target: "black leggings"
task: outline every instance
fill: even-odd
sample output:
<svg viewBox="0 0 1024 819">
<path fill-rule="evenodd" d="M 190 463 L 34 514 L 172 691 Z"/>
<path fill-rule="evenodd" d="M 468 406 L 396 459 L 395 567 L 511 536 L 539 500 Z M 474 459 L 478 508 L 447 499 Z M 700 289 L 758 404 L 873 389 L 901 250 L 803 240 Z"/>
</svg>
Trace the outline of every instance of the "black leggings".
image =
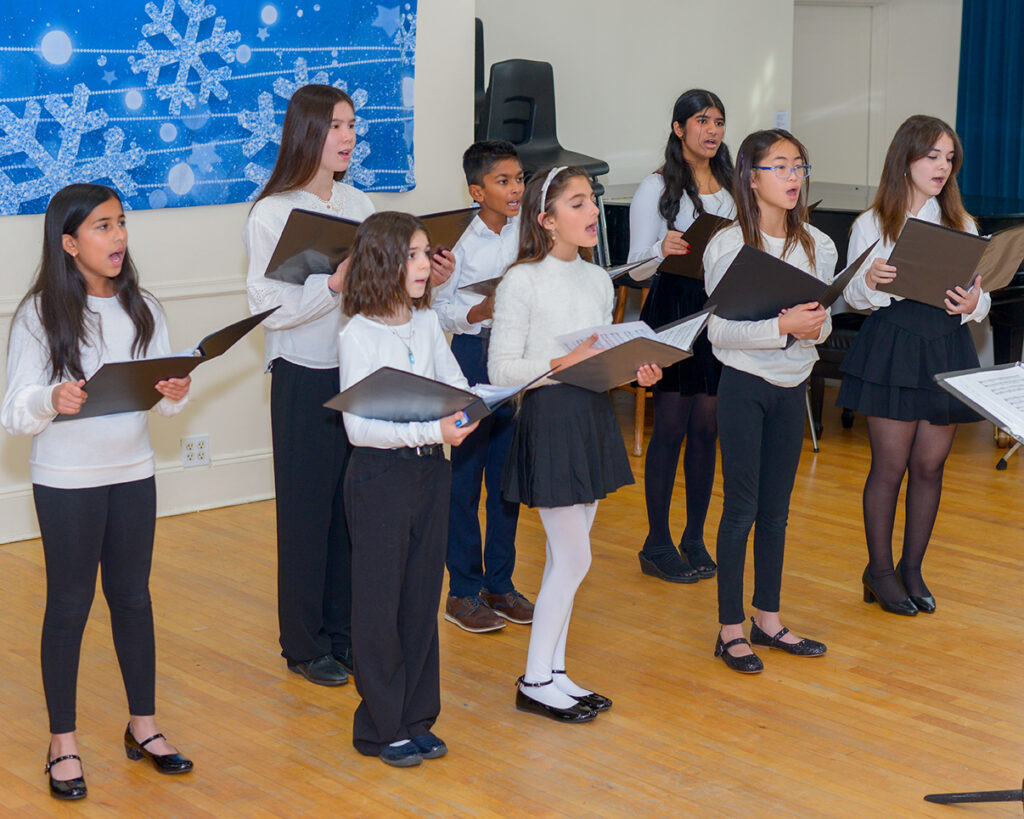
<svg viewBox="0 0 1024 819">
<path fill-rule="evenodd" d="M 155 481 L 152 477 L 137 481 L 83 489 L 61 489 L 32 485 L 45 556 L 47 590 L 41 649 L 42 677 L 52 733 L 67 733 L 76 729 L 76 687 L 82 637 L 94 595 L 98 567 L 102 565 L 102 588 L 109 607 L 113 640 L 127 695 L 130 715 L 147 716 L 155 714 L 155 654 L 152 609 L 148 586 L 153 547 L 156 508 Z"/>
</svg>

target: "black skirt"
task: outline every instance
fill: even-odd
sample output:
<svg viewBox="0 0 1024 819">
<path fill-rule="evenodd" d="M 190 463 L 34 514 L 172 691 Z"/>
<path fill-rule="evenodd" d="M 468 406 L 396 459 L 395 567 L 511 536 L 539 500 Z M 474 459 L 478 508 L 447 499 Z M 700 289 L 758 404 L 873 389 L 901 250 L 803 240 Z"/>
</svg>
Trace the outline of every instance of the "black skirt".
<svg viewBox="0 0 1024 819">
<path fill-rule="evenodd" d="M 951 316 L 939 308 L 905 299 L 873 312 L 865 321 L 854 340 L 841 367 L 843 377 L 836 405 L 871 416 L 904 421 L 923 420 L 939 425 L 980 421 L 981 416 L 940 387 L 933 378 L 936 373 L 979 367 L 979 362 L 970 331 L 958 315 Z"/>
<path fill-rule="evenodd" d="M 640 318 L 654 329 L 702 310 L 707 298 L 702 282 L 688 277 L 660 273 L 655 276 L 648 296 L 641 311 Z M 684 395 L 695 395 L 701 393 L 716 395 L 723 365 L 714 356 L 705 328 L 695 339 L 692 357 L 664 369 L 663 377 L 652 389 L 659 391 L 677 393 Z"/>
<path fill-rule="evenodd" d="M 575 386 L 559 384 L 540 387 L 527 392 L 517 415 L 502 482 L 502 494 L 507 501 L 524 504 L 530 507 L 562 507 L 599 500 L 624 485 L 633 484 L 634 480 L 620 429 L 607 393 L 595 393 Z"/>
</svg>

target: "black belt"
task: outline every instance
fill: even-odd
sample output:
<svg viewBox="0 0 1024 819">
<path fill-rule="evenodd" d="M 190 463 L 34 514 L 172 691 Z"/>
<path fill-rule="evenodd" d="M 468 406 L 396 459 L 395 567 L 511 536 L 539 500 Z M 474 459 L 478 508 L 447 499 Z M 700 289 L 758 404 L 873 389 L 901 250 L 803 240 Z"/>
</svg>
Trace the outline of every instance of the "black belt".
<svg viewBox="0 0 1024 819">
<path fill-rule="evenodd" d="M 433 444 L 424 446 L 412 447 L 402 447 L 386 449 L 372 449 L 375 453 L 388 454 L 402 458 L 433 457 L 444 457 L 444 449 L 442 444 Z"/>
</svg>

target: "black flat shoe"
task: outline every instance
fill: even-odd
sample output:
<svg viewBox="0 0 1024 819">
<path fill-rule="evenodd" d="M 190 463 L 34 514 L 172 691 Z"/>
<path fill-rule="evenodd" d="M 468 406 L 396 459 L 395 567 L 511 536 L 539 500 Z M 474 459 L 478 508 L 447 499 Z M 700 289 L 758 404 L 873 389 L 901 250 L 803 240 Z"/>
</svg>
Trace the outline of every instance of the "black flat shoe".
<svg viewBox="0 0 1024 819">
<path fill-rule="evenodd" d="M 348 673 L 341 663 L 330 653 L 314 659 L 297 663 L 288 662 L 289 670 L 302 676 L 312 683 L 325 686 L 339 686 L 348 683 Z"/>
<path fill-rule="evenodd" d="M 387 764 L 396 767 L 412 767 L 421 764 L 423 758 L 414 740 L 398 746 L 385 745 L 379 752 L 379 758 Z"/>
<path fill-rule="evenodd" d="M 591 693 L 579 696 L 571 694 L 568 695 L 578 702 L 586 705 L 598 712 L 607 710 L 611 708 L 613 703 L 611 699 L 592 691 Z M 565 670 L 552 670 L 552 674 L 560 674 L 565 675 Z"/>
<path fill-rule="evenodd" d="M 756 654 L 740 656 L 735 656 L 729 653 L 728 649 L 736 645 L 745 644 L 750 644 L 743 636 L 724 644 L 720 633 L 715 648 L 715 657 L 720 656 L 729 668 L 740 673 L 749 674 L 760 673 L 764 668 L 763 663 Z"/>
<path fill-rule="evenodd" d="M 56 799 L 68 801 L 81 799 L 87 797 L 87 790 L 84 775 L 67 780 L 58 780 L 49 775 L 50 795 Z M 50 752 L 48 748 L 47 753 L 47 762 L 43 773 L 49 774 L 52 766 L 62 761 L 74 759 L 81 761 L 78 754 L 67 754 L 51 760 L 49 756 Z"/>
<path fill-rule="evenodd" d="M 538 687 L 552 684 L 553 680 L 537 683 L 527 683 L 521 676 L 516 682 L 517 690 L 515 703 L 517 710 L 534 713 L 565 723 L 579 723 L 593 721 L 598 713 L 588 705 L 578 701 L 575 705 L 568 708 L 560 708 L 542 703 L 527 696 L 518 686 L 531 687 Z"/>
<path fill-rule="evenodd" d="M 717 572 L 717 565 L 710 555 L 703 542 L 689 545 L 681 542 L 679 548 L 681 555 L 698 574 L 701 579 L 712 578 Z"/>
<path fill-rule="evenodd" d="M 921 596 L 907 594 L 909 598 L 919 611 L 925 613 L 934 613 L 936 609 L 936 602 L 930 591 L 922 578 L 921 583 L 924 588 L 926 593 Z M 906 580 L 903 574 L 902 563 L 902 558 L 896 565 L 895 569 L 898 578 L 906 589 Z"/>
<path fill-rule="evenodd" d="M 179 774 L 188 772 L 193 770 L 193 762 L 177 752 L 170 754 L 160 755 L 154 754 L 145 749 L 146 745 L 157 739 L 166 739 L 162 733 L 158 733 L 139 743 L 133 736 L 129 724 L 125 729 L 124 742 L 125 752 L 129 759 L 137 761 L 147 757 L 158 772 L 165 774 Z"/>
<path fill-rule="evenodd" d="M 871 603 L 877 601 L 883 610 L 891 613 L 908 616 L 914 616 L 918 613 L 918 609 L 914 602 L 908 597 L 897 601 L 887 601 L 877 593 L 873 584 L 870 567 L 866 567 L 862 576 L 863 590 L 863 598 L 865 603 Z"/>
<path fill-rule="evenodd" d="M 796 656 L 816 657 L 824 655 L 827 650 L 826 645 L 818 641 L 805 638 L 796 643 L 787 643 L 780 639 L 789 632 L 789 628 L 782 628 L 775 636 L 770 636 L 757 625 L 756 621 L 752 616 L 751 620 L 752 626 L 750 633 L 750 644 L 764 646 L 773 649 L 779 649 Z"/>
<path fill-rule="evenodd" d="M 423 759 L 434 759 L 439 758 L 447 754 L 448 749 L 444 741 L 429 731 L 426 734 L 412 738 L 412 742 L 416 747 Z"/>
<path fill-rule="evenodd" d="M 638 552 L 640 567 L 643 574 L 659 578 L 668 582 L 689 584 L 698 582 L 700 576 L 696 570 L 686 566 L 681 557 L 674 550 L 653 558 L 642 551 Z"/>
</svg>

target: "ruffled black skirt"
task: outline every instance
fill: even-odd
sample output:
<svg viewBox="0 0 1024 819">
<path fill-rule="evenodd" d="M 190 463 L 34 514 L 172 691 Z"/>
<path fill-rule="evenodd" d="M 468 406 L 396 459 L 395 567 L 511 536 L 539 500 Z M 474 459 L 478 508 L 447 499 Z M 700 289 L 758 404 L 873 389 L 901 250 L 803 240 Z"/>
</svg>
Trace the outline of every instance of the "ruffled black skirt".
<svg viewBox="0 0 1024 819">
<path fill-rule="evenodd" d="M 648 296 L 641 311 L 640 318 L 654 329 L 701 310 L 708 299 L 701 281 L 682 276 L 660 273 L 655 276 Z M 723 365 L 714 356 L 705 328 L 694 341 L 692 357 L 664 369 L 663 378 L 654 385 L 653 390 L 691 395 L 702 393 L 716 395 Z"/>
<path fill-rule="evenodd" d="M 859 330 L 842 364 L 843 377 L 836 405 L 871 416 L 907 421 L 924 420 L 939 425 L 980 421 L 981 416 L 940 387 L 933 378 L 936 373 L 979 367 L 979 362 L 970 331 L 959 315 L 951 316 L 936 307 L 905 299 L 871 313 Z"/>
<path fill-rule="evenodd" d="M 607 393 L 595 393 L 575 386 L 558 384 L 541 387 L 527 391 L 517 416 L 502 482 L 502 493 L 505 500 L 533 507 L 561 507 L 600 500 L 623 485 L 632 484 L 634 480 L 620 429 Z"/>
</svg>

